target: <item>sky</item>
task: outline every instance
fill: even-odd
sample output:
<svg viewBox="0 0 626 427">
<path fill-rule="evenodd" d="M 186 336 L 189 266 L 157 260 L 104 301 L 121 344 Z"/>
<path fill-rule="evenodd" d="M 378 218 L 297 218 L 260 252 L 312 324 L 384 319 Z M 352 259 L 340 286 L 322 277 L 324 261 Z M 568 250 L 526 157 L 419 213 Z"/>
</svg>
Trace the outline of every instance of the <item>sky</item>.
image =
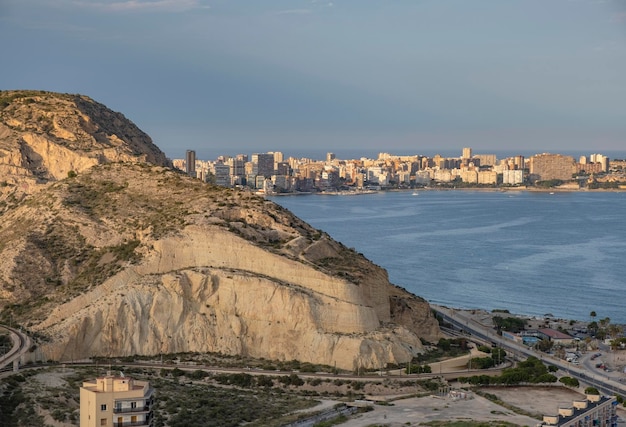
<svg viewBox="0 0 626 427">
<path fill-rule="evenodd" d="M 626 151 L 626 0 L 89 0 L 0 0 L 0 89 L 30 89 L 83 94 L 123 114 L 145 131 L 170 158 L 182 158 L 186 149 L 195 149 L 199 158 L 210 159 L 222 154 L 282 151 L 287 155 L 305 152 L 387 152 L 399 154 L 461 153 L 461 147 L 472 147 L 475 152 L 522 152 Z"/>
</svg>

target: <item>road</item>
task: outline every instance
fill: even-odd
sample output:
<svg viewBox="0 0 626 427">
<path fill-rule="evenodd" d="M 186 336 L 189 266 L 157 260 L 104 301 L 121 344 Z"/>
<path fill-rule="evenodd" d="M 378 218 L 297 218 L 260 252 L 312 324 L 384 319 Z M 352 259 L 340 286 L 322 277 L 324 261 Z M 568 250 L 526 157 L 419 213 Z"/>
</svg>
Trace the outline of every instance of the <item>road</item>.
<svg viewBox="0 0 626 427">
<path fill-rule="evenodd" d="M 608 395 L 619 395 L 626 396 L 626 386 L 609 375 L 599 373 L 590 368 L 588 363 L 583 363 L 583 365 L 573 365 L 570 363 L 534 350 L 524 345 L 502 337 L 492 329 L 484 326 L 462 312 L 442 306 L 438 306 L 431 304 L 431 307 L 447 322 L 479 339 L 494 344 L 506 350 L 514 359 L 521 360 L 532 355 L 548 365 L 556 366 L 570 376 L 577 379 L 582 382 L 596 388 L 601 392 Z"/>
<path fill-rule="evenodd" d="M 12 371 L 14 362 L 20 360 L 23 354 L 27 353 L 31 345 L 31 341 L 28 336 L 17 329 L 0 325 L 0 328 L 8 331 L 13 342 L 13 346 L 9 352 L 2 356 L 0 356 L 0 372 L 8 371 Z"/>
<path fill-rule="evenodd" d="M 594 387 L 606 394 L 618 394 L 626 397 L 626 384 L 621 383 L 609 373 L 600 371 L 592 365 L 588 355 L 582 359 L 582 365 L 574 365 L 565 361 L 534 350 L 524 345 L 501 337 L 491 328 L 486 327 L 461 311 L 431 304 L 432 308 L 447 322 L 459 329 L 471 334 L 473 339 L 477 339 L 488 344 L 496 345 L 506 350 L 511 357 L 517 360 L 523 360 L 530 356 L 536 357 L 548 365 L 552 365 L 557 367 L 568 375 L 584 383 Z M 31 339 L 17 329 L 4 326 L 0 327 L 9 331 L 14 344 L 12 349 L 5 355 L 0 358 L 0 372 L 13 370 L 13 362 L 20 360 L 23 354 L 28 352 L 32 344 Z M 350 380 L 365 380 L 389 375 L 383 371 L 377 374 L 363 375 L 334 375 L 326 373 L 297 373 L 303 376 L 330 378 L 340 377 Z M 211 367 L 193 365 L 189 366 L 177 365 L 181 369 L 206 369 L 225 372 L 234 371 L 268 375 L 288 375 L 293 372 L 281 372 L 238 369 L 210 368 Z M 432 376 L 439 376 L 454 378 L 458 377 L 460 372 L 443 372 L 438 374 L 434 372 L 432 374 L 412 375 L 406 377 L 424 378 Z M 465 375 L 470 375 L 473 370 L 462 372 Z M 497 369 L 490 374 L 498 374 Z M 621 376 L 618 372 L 612 375 Z"/>
</svg>

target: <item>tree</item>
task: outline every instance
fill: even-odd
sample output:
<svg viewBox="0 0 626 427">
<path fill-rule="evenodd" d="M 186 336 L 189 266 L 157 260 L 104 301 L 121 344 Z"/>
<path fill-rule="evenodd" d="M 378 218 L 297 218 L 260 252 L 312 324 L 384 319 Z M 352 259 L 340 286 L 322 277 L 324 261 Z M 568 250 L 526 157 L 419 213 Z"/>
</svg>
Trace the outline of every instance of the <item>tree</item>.
<svg viewBox="0 0 626 427">
<path fill-rule="evenodd" d="M 535 344 L 535 348 L 540 351 L 546 352 L 550 350 L 553 346 L 553 342 L 549 340 L 545 339 L 539 341 Z"/>
<path fill-rule="evenodd" d="M 608 317 L 606 317 L 602 319 L 601 318 L 599 322 L 601 327 L 603 328 L 607 328 L 610 323 L 610 318 Z"/>
<path fill-rule="evenodd" d="M 497 347 L 491 350 L 491 356 L 495 363 L 497 365 L 503 362 L 504 362 L 505 358 L 507 354 L 505 350 L 501 348 Z"/>
<path fill-rule="evenodd" d="M 589 323 L 587 327 L 589 331 L 593 333 L 593 335 L 595 335 L 599 329 L 598 324 L 596 321 L 593 321 Z"/>
<path fill-rule="evenodd" d="M 568 377 L 566 376 L 559 379 L 559 383 L 560 382 L 569 387 L 577 387 L 579 386 L 579 382 L 576 378 Z"/>
</svg>

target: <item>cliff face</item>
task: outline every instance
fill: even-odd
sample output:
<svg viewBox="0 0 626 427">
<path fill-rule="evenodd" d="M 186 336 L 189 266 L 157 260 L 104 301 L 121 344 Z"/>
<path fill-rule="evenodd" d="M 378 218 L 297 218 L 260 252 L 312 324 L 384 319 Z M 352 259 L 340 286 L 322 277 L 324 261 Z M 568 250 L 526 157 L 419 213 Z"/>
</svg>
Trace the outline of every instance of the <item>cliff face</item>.
<svg viewBox="0 0 626 427">
<path fill-rule="evenodd" d="M 70 171 L 80 172 L 97 164 L 124 161 L 141 161 L 164 166 L 168 164 L 166 157 L 152 142 L 149 136 L 143 132 L 121 114 L 113 111 L 85 96 L 36 91 L 0 91 L 0 188 L 0 202 L 11 194 L 18 199 L 41 188 L 41 184 L 66 178 Z"/>
<path fill-rule="evenodd" d="M 212 186 L 181 175 L 166 167 L 135 162 L 148 158 L 129 156 L 135 163 L 105 163 L 81 169 L 77 159 L 72 168 L 78 175 L 64 178 L 50 171 L 64 171 L 63 162 L 53 155 L 46 160 L 49 182 L 38 191 L 6 206 L 0 217 L 0 309 L 3 320 L 11 318 L 45 337 L 39 346 L 47 359 L 66 360 L 95 356 L 149 355 L 182 351 L 215 352 L 326 364 L 348 369 L 374 368 L 405 361 L 422 351 L 420 337 L 435 342 L 440 332 L 426 302 L 390 284 L 385 271 L 273 203 L 245 192 Z M 20 156 L 5 148 L 5 157 Z M 0 133 L 0 147 L 9 146 Z M 125 144 L 119 152 L 134 151 Z"/>
</svg>

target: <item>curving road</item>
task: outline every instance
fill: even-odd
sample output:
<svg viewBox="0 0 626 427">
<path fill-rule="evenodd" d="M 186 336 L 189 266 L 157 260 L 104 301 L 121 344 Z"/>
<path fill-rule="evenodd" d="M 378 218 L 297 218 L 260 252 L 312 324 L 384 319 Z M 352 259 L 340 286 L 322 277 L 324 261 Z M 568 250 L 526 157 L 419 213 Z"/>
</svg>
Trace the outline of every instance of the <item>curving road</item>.
<svg viewBox="0 0 626 427">
<path fill-rule="evenodd" d="M 493 330 L 482 325 L 460 311 L 441 306 L 431 304 L 432 309 L 436 311 L 447 322 L 481 340 L 494 344 L 504 349 L 517 360 L 522 360 L 529 356 L 533 356 L 543 361 L 545 364 L 555 366 L 565 372 L 570 376 L 579 380 L 579 381 L 594 387 L 603 393 L 609 395 L 619 395 L 626 396 L 626 386 L 610 376 L 594 371 L 586 361 L 581 365 L 573 365 L 561 359 L 556 358 L 534 350 L 524 345 L 502 337 Z"/>
<path fill-rule="evenodd" d="M 13 346 L 9 352 L 2 356 L 0 356 L 0 372 L 11 371 L 13 370 L 14 363 L 20 363 L 21 356 L 28 352 L 32 342 L 28 336 L 17 329 L 6 326 L 0 325 L 0 328 L 8 331 L 13 342 Z"/>
</svg>

